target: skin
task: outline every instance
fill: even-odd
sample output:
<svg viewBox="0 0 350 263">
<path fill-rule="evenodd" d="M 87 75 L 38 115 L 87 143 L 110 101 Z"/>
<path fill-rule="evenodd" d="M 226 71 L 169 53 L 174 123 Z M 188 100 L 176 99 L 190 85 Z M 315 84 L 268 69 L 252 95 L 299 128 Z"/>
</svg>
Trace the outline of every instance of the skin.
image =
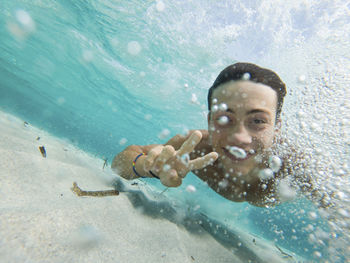
<svg viewBox="0 0 350 263">
<path fill-rule="evenodd" d="M 151 145 L 143 146 L 131 145 L 115 157 L 112 164 L 112 169 L 127 180 L 137 178 L 132 169 L 132 163 L 139 153 L 146 153 L 137 159 L 135 168 L 138 174 L 145 177 L 152 177 L 150 170 L 159 177 L 163 185 L 170 187 L 177 187 L 181 184 L 184 177 L 191 171 L 204 181 L 215 191 L 230 200 L 239 202 L 246 201 L 259 206 L 265 204 L 264 198 L 273 192 L 272 183 L 266 183 L 265 187 L 261 187 L 263 183 L 259 177 L 259 169 L 266 168 L 267 152 L 273 146 L 275 138 L 279 131 L 280 121 L 276 122 L 277 94 L 272 88 L 263 84 L 246 81 L 230 81 L 219 86 L 213 93 L 212 99 L 216 101 L 208 115 L 208 130 L 191 130 L 187 136 L 177 135 L 163 145 Z M 248 154 L 246 158 L 240 159 L 229 153 L 227 146 L 234 146 L 245 150 Z M 215 104 L 219 109 L 215 111 Z M 226 104 L 225 108 L 219 105 Z"/>
</svg>

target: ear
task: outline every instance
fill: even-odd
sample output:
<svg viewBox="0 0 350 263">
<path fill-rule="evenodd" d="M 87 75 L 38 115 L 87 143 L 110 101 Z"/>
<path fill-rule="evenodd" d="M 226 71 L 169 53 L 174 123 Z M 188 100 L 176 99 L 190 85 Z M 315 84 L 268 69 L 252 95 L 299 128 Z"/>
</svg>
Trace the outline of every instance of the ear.
<svg viewBox="0 0 350 263">
<path fill-rule="evenodd" d="M 210 119 L 211 121 L 210 110 L 207 115 L 208 126 L 208 130 L 209 138 L 208 136 L 209 140 L 209 144 L 212 145 L 212 134 L 210 130 Z"/>
</svg>

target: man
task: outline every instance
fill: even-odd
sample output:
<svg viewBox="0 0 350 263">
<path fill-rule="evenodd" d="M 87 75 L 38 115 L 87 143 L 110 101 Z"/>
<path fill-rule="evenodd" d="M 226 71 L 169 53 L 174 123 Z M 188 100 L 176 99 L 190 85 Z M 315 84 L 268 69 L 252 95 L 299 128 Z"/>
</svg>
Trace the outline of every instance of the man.
<svg viewBox="0 0 350 263">
<path fill-rule="evenodd" d="M 156 177 L 167 187 L 179 187 L 187 173 L 192 172 L 219 194 L 230 200 L 238 202 L 246 201 L 257 206 L 268 206 L 293 197 L 297 188 L 295 182 L 299 181 L 299 189 L 310 190 L 312 186 L 309 178 L 303 178 L 303 175 L 295 175 L 293 180 L 287 180 L 287 176 L 294 166 L 298 169 L 302 166 L 293 155 L 293 151 L 287 156 L 276 156 L 275 151 L 282 142 L 279 135 L 281 124 L 280 116 L 284 97 L 286 93 L 285 85 L 276 73 L 253 64 L 247 63 L 236 63 L 225 68 L 219 75 L 210 89 L 208 95 L 208 130 L 192 130 L 187 136 L 177 135 L 163 145 L 151 145 L 143 146 L 131 145 L 114 157 L 112 169 L 121 176 L 127 179 L 132 179 L 140 177 Z"/>
</svg>

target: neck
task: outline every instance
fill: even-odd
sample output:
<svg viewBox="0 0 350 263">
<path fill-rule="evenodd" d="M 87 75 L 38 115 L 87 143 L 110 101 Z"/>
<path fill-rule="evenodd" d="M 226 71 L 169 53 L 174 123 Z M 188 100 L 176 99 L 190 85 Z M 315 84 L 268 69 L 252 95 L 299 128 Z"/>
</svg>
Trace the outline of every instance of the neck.
<svg viewBox="0 0 350 263">
<path fill-rule="evenodd" d="M 233 201 L 239 202 L 243 201 L 254 202 L 261 199 L 261 195 L 266 192 L 270 192 L 271 183 L 262 181 L 259 177 L 258 174 L 260 170 L 266 168 L 266 165 L 258 164 L 247 173 L 245 174 L 241 174 L 231 168 L 228 172 L 221 163 L 219 165 L 222 171 L 222 180 L 225 180 L 227 183 L 227 187 L 220 189 L 218 192 L 226 198 Z"/>
</svg>

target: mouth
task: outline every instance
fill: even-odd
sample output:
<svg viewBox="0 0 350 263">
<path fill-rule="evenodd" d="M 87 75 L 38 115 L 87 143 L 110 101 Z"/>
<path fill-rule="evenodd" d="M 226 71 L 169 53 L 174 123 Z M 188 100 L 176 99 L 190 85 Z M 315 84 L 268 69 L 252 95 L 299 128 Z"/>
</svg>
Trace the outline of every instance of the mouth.
<svg viewBox="0 0 350 263">
<path fill-rule="evenodd" d="M 221 148 L 223 149 L 226 156 L 232 160 L 236 162 L 240 162 L 244 161 L 248 159 L 254 154 L 254 150 L 246 151 L 245 150 L 238 147 L 232 146 L 228 146 Z"/>
</svg>

